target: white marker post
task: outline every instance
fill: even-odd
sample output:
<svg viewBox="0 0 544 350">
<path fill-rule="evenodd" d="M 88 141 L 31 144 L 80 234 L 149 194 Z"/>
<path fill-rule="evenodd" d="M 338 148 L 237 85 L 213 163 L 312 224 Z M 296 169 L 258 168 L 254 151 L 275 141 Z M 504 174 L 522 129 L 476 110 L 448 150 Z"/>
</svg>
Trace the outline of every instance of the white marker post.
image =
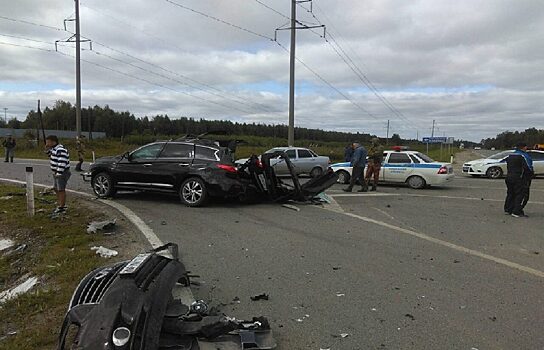
<svg viewBox="0 0 544 350">
<path fill-rule="evenodd" d="M 95 153 L 96 152 L 92 151 L 92 159 L 94 164 L 96 160 L 95 156 Z"/>
<path fill-rule="evenodd" d="M 27 212 L 30 217 L 33 217 L 35 213 L 34 191 L 33 171 L 33 167 L 29 166 L 31 167 L 26 167 L 26 186 L 27 208 Z"/>
</svg>

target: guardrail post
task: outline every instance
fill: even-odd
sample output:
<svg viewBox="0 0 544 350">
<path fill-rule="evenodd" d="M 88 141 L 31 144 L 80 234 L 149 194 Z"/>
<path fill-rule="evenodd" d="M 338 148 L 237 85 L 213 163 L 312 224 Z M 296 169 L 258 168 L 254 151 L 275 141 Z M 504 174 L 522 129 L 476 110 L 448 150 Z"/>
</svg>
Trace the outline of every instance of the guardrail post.
<svg viewBox="0 0 544 350">
<path fill-rule="evenodd" d="M 33 167 L 29 166 L 31 167 L 26 167 L 26 188 L 27 208 L 27 212 L 30 217 L 33 217 L 35 213 L 34 189 L 33 171 Z"/>
</svg>

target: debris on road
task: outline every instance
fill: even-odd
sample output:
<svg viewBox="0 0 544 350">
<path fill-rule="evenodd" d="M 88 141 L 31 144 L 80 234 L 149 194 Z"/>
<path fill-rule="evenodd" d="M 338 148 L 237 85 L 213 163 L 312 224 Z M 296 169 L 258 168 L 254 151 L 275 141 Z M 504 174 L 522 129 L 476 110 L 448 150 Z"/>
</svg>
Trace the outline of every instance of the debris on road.
<svg viewBox="0 0 544 350">
<path fill-rule="evenodd" d="M 297 206 L 289 204 L 282 204 L 282 208 L 283 207 L 299 212 L 300 212 L 300 208 L 297 207 Z"/>
<path fill-rule="evenodd" d="M 345 293 L 341 293 L 337 292 L 336 295 L 338 297 L 344 297 L 345 295 Z"/>
<path fill-rule="evenodd" d="M 7 290 L 0 293 L 0 305 L 18 296 L 27 292 L 35 286 L 38 282 L 38 277 L 29 277 L 23 282 L 18 285 L 17 286 Z"/>
<path fill-rule="evenodd" d="M 91 247 L 91 250 L 96 251 L 96 254 L 99 255 L 104 258 L 109 258 L 114 257 L 118 255 L 118 252 L 114 250 L 106 248 L 102 246 L 96 247 L 98 246 L 95 246 Z"/>
<path fill-rule="evenodd" d="M 71 300 L 60 333 L 58 348 L 63 349 L 77 345 L 78 349 L 87 350 L 103 348 L 105 344 L 114 343 L 115 347 L 128 350 L 139 349 L 184 349 L 188 350 L 207 349 L 272 349 L 276 348 L 268 320 L 264 317 L 254 317 L 250 320 L 240 320 L 223 315 L 214 315 L 202 300 L 187 306 L 182 300 L 172 297 L 191 285 L 190 277 L 183 264 L 179 261 L 177 246 L 171 243 L 144 254 L 137 255 L 130 261 L 119 262 L 93 271 L 82 280 L 73 294 L 79 296 Z M 70 331 L 76 324 L 78 331 L 74 336 Z"/>
<path fill-rule="evenodd" d="M 406 315 L 405 313 L 405 317 L 406 317 L 412 320 L 413 322 L 415 319 L 415 317 L 411 314 L 407 313 Z"/>
<path fill-rule="evenodd" d="M 249 298 L 253 301 L 265 300 L 269 300 L 269 295 L 265 293 L 263 293 L 258 295 L 252 296 Z"/>
<path fill-rule="evenodd" d="M 116 224 L 116 219 L 109 219 L 111 220 L 99 221 L 101 222 L 96 221 L 89 223 L 87 227 L 87 233 L 91 234 L 92 233 L 96 233 L 100 230 L 101 231 L 108 230 L 114 228 Z"/>
</svg>

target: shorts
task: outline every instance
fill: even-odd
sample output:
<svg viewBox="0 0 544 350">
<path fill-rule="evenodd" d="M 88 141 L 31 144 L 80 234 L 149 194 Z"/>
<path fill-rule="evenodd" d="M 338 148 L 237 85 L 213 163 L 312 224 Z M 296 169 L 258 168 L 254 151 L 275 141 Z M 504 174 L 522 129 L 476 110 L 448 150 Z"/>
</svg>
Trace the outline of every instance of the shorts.
<svg viewBox="0 0 544 350">
<path fill-rule="evenodd" d="M 59 176 L 54 176 L 54 189 L 57 191 L 63 191 L 66 189 L 67 183 L 70 177 L 71 177 L 71 173 L 70 170 L 65 170 L 63 174 Z"/>
</svg>

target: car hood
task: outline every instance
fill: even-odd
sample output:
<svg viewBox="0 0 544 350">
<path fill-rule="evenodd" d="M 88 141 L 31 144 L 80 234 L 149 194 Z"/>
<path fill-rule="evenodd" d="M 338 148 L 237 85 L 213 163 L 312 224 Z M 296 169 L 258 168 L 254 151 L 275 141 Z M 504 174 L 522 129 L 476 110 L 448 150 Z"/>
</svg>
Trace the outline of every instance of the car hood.
<svg viewBox="0 0 544 350">
<path fill-rule="evenodd" d="M 116 155 L 118 156 L 113 156 L 103 157 L 96 159 L 95 164 L 100 163 L 100 164 L 113 163 L 119 162 L 123 157 L 123 155 Z"/>
<path fill-rule="evenodd" d="M 482 159 L 478 159 L 471 161 L 467 162 L 464 164 L 470 165 L 474 165 L 478 164 L 485 165 L 499 163 L 503 162 L 501 160 L 484 158 L 480 158 Z"/>
</svg>

